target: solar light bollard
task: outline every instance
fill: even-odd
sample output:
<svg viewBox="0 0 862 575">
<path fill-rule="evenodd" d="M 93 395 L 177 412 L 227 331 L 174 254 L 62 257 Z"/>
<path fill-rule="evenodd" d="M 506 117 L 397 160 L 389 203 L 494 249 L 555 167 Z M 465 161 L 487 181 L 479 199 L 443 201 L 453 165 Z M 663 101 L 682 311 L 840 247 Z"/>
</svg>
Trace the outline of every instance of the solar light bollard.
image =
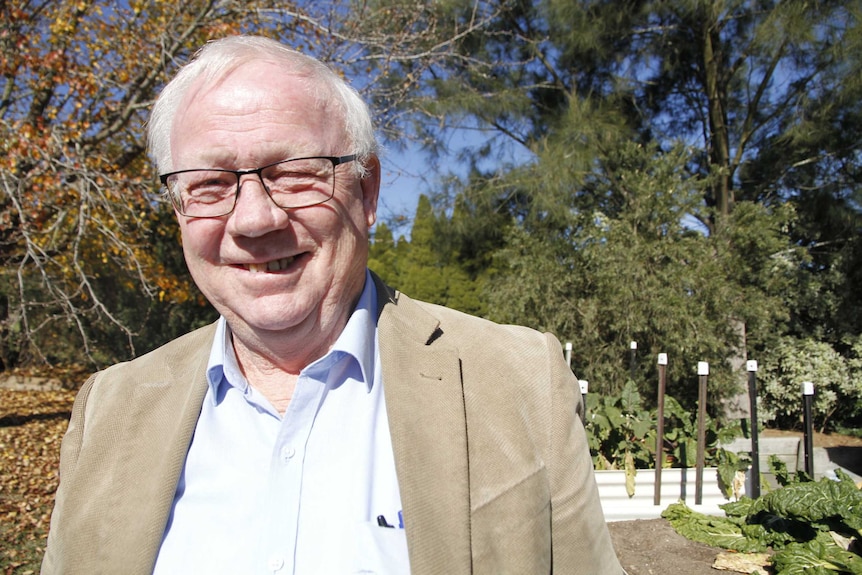
<svg viewBox="0 0 862 575">
<path fill-rule="evenodd" d="M 814 392 L 814 382 L 806 381 L 802 383 L 803 403 L 804 450 L 804 465 L 806 474 L 808 474 L 810 478 L 814 479 L 813 450 L 813 429 L 812 408 Z"/>
<path fill-rule="evenodd" d="M 695 492 L 695 505 L 701 505 L 703 498 L 703 472 L 705 464 L 705 429 L 707 390 L 707 384 L 709 373 L 709 363 L 701 361 L 698 364 L 699 387 L 698 412 L 697 447 L 696 473 Z"/>
<path fill-rule="evenodd" d="M 660 353 L 658 356 L 658 372 L 659 376 L 657 402 L 657 421 L 655 475 L 654 492 L 654 505 L 660 505 L 661 501 L 661 477 L 664 460 L 663 435 L 664 427 L 664 410 L 666 383 L 667 353 Z"/>
<path fill-rule="evenodd" d="M 586 401 L 589 385 L 588 380 L 579 379 L 581 380 L 578 380 L 584 406 L 584 410 L 586 413 Z"/>
<path fill-rule="evenodd" d="M 746 363 L 748 374 L 748 381 L 750 408 L 751 448 L 751 496 L 754 500 L 760 496 L 760 475 L 759 452 L 758 425 L 757 409 L 756 374 L 758 368 L 756 360 L 750 360 Z"/>
</svg>

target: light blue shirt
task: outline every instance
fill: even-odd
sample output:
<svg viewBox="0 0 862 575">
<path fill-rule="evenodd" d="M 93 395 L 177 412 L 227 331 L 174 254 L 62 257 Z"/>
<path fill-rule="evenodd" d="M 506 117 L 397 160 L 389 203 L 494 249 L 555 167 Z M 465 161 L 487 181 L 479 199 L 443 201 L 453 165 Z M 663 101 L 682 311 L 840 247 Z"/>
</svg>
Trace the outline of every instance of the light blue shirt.
<svg viewBox="0 0 862 575">
<path fill-rule="evenodd" d="M 299 376 L 293 397 L 283 418 L 242 376 L 234 354 L 229 326 L 220 318 L 207 370 L 209 386 L 175 497 L 173 508 L 156 563 L 154 574 L 272 574 L 409 573 L 405 533 L 399 518 L 401 504 L 383 392 L 377 340 L 375 285 L 368 274 L 362 296 L 346 327 L 328 354 L 306 367 Z M 382 515 L 393 528 L 379 527 L 377 518 Z"/>
</svg>

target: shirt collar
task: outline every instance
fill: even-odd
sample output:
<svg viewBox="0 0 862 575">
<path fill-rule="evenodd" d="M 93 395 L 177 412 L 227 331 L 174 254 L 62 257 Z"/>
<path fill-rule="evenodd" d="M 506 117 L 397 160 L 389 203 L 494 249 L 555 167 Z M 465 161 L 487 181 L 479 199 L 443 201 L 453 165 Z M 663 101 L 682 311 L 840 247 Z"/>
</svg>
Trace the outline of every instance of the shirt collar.
<svg viewBox="0 0 862 575">
<path fill-rule="evenodd" d="M 339 360 L 345 356 L 352 357 L 359 366 L 360 374 L 369 392 L 372 388 L 375 376 L 377 345 L 377 290 L 367 269 L 364 287 L 356 306 L 345 327 L 328 353 L 305 368 L 301 372 L 326 370 Z M 218 321 L 207 367 L 207 378 L 214 401 L 219 396 L 218 389 L 224 383 L 232 386 L 244 392 L 248 391 L 248 383 L 239 368 L 231 341 L 231 331 L 223 315 Z"/>
</svg>

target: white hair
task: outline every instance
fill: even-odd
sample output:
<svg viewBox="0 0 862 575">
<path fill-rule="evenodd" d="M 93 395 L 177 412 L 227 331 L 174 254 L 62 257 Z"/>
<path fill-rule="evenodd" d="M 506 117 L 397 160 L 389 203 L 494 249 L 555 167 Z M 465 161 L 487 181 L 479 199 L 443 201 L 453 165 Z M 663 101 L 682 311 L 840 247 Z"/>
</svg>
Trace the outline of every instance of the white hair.
<svg viewBox="0 0 862 575">
<path fill-rule="evenodd" d="M 326 65 L 314 58 L 291 49 L 274 40 L 257 36 L 233 36 L 207 43 L 175 76 L 164 88 L 154 104 L 147 128 L 149 154 L 160 174 L 172 171 L 171 132 L 175 115 L 189 90 L 200 79 L 204 85 L 214 84 L 242 65 L 257 60 L 269 60 L 284 66 L 285 73 L 304 78 L 307 90 L 317 99 L 319 105 L 334 109 L 340 115 L 353 152 L 357 155 L 357 165 L 360 175 L 364 175 L 367 159 L 379 153 L 379 145 L 375 136 L 369 108 L 356 91 L 342 78 Z"/>
</svg>

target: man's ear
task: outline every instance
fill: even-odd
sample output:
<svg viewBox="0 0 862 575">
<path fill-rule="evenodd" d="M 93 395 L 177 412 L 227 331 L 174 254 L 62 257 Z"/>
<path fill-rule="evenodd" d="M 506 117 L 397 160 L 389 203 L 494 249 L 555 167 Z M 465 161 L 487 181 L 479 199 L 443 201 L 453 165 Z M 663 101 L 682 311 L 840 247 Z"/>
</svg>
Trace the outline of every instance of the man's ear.
<svg viewBox="0 0 862 575">
<path fill-rule="evenodd" d="M 376 216 L 381 178 L 381 165 L 378 157 L 375 155 L 369 158 L 366 163 L 366 174 L 360 181 L 360 185 L 362 192 L 363 205 L 367 224 L 369 228 L 376 222 Z"/>
</svg>

